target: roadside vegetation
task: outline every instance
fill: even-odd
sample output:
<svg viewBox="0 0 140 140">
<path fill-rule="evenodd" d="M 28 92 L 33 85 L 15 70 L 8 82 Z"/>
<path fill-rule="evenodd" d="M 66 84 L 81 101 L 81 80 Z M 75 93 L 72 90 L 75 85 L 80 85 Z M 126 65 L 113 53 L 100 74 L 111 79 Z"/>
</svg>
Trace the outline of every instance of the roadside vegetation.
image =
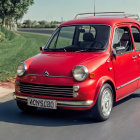
<svg viewBox="0 0 140 140">
<path fill-rule="evenodd" d="M 0 39 L 2 35 L 3 36 L 0 42 L 0 81 L 4 81 L 8 80 L 12 77 L 15 77 L 16 75 L 16 68 L 18 63 L 23 61 L 39 53 L 40 53 L 40 51 L 39 47 L 45 45 L 49 38 L 49 36 L 44 35 L 40 35 L 25 33 L 14 33 L 10 31 L 3 27 L 1 27 L 0 34 Z"/>
<path fill-rule="evenodd" d="M 4 27 L 1 25 L 0 26 L 0 42 L 2 42 L 14 39 L 16 35 L 12 32 L 8 30 Z"/>
<path fill-rule="evenodd" d="M 9 28 L 7 29 L 11 29 L 16 26 L 14 25 L 18 23 L 18 20 L 20 20 L 28 10 L 30 5 L 34 4 L 34 0 L 17 0 L 19 1 L 15 0 L 0 0 L 0 22 L 3 26 Z"/>
<path fill-rule="evenodd" d="M 60 25 L 63 20 L 62 16 L 61 18 L 61 22 L 59 21 L 48 21 L 44 20 L 38 21 L 26 20 L 22 23 L 20 23 L 22 18 L 23 18 L 24 14 L 27 13 L 28 10 L 30 6 L 34 4 L 34 0 L 4 0 L 0 0 L 0 24 L 1 24 L 5 27 L 10 30 L 17 30 L 17 26 L 19 28 L 56 28 Z"/>
<path fill-rule="evenodd" d="M 18 22 L 24 15 L 28 10 L 30 6 L 34 4 L 34 0 L 0 0 L 0 81 L 4 81 L 9 80 L 12 76 L 12 78 L 16 76 L 16 68 L 18 63 L 23 61 L 39 53 L 40 52 L 39 47 L 46 44 L 47 41 L 49 37 L 49 36 L 44 35 L 40 35 L 23 33 L 12 32 L 12 30 L 16 30 L 18 23 Z M 42 25 L 45 23 L 43 22 L 39 22 L 41 23 L 37 23 L 37 25 Z M 29 23 L 31 22 L 26 22 Z"/>
<path fill-rule="evenodd" d="M 62 22 L 54 21 L 49 22 L 44 20 L 40 21 L 25 20 L 23 23 L 18 23 L 17 26 L 18 24 L 18 28 L 57 28 L 61 23 Z"/>
</svg>

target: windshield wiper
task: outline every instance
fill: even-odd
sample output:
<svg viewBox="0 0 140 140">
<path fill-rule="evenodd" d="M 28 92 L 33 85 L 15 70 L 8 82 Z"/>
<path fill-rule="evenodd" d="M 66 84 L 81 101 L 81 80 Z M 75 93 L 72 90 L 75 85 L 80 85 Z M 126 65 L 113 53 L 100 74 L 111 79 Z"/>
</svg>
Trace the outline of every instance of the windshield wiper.
<svg viewBox="0 0 140 140">
<path fill-rule="evenodd" d="M 84 49 L 76 51 L 77 52 L 85 52 L 96 51 L 94 52 L 98 51 L 101 51 L 105 49 L 101 48 L 86 48 L 88 49 Z"/>
<path fill-rule="evenodd" d="M 97 51 L 101 50 L 104 50 L 104 48 L 89 48 L 85 51 L 92 51 L 92 50 L 94 51 L 99 50 Z"/>
<path fill-rule="evenodd" d="M 66 52 L 68 51 L 64 48 L 55 49 L 45 48 L 47 49 L 43 49 L 49 52 Z"/>
</svg>

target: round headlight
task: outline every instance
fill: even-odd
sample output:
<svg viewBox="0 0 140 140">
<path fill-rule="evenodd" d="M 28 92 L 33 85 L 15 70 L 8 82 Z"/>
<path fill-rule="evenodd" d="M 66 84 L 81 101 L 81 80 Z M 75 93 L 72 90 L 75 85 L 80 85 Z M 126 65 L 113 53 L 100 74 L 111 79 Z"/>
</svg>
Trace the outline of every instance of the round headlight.
<svg viewBox="0 0 140 140">
<path fill-rule="evenodd" d="M 87 79 L 89 72 L 88 74 L 88 70 L 85 66 L 81 65 L 76 66 L 73 70 L 73 75 L 74 79 L 81 82 L 82 81 L 86 80 L 86 77 Z"/>
<path fill-rule="evenodd" d="M 25 63 L 23 62 L 19 64 L 18 63 L 17 72 L 18 77 L 19 76 L 23 76 L 27 69 L 27 67 Z"/>
</svg>

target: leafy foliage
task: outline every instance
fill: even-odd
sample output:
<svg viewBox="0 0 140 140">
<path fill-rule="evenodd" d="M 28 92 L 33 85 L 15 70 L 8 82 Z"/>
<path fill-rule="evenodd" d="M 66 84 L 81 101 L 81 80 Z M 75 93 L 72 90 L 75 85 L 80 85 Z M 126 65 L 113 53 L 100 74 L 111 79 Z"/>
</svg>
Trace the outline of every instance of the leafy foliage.
<svg viewBox="0 0 140 140">
<path fill-rule="evenodd" d="M 19 19 L 23 17 L 23 16 L 27 11 L 30 5 L 32 5 L 34 2 L 34 0 L 11 0 L 14 5 L 14 10 L 13 11 L 15 19 Z"/>
<path fill-rule="evenodd" d="M 39 21 L 25 20 L 21 26 L 20 24 L 20 29 L 21 27 L 26 28 L 57 28 L 61 23 L 62 22 L 55 21 L 49 22 L 44 20 L 40 21 Z"/>
<path fill-rule="evenodd" d="M 0 0 L 0 18 L 2 19 L 2 23 L 4 26 L 10 24 L 13 20 L 16 21 L 21 18 L 23 17 L 23 16 L 27 11 L 30 5 L 32 5 L 34 2 L 34 0 Z"/>
<path fill-rule="evenodd" d="M 1 39 L 1 42 L 7 40 L 11 40 L 15 38 L 13 37 L 17 36 L 12 32 L 6 29 L 5 27 L 1 26 L 0 27 L 1 37 L 0 41 Z M 2 40 L 2 38 L 3 38 L 3 39 Z"/>
<path fill-rule="evenodd" d="M 3 42 L 5 39 L 5 34 L 1 32 L 0 33 L 0 42 Z"/>
</svg>

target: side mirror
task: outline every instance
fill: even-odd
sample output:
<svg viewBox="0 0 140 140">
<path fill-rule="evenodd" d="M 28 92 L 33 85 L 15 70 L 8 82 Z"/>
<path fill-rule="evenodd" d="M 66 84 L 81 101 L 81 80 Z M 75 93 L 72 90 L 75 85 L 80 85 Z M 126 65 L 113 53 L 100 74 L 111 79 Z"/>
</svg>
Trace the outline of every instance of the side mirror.
<svg viewBox="0 0 140 140">
<path fill-rule="evenodd" d="M 40 49 L 40 51 L 44 51 L 44 46 L 41 46 Z"/>
<path fill-rule="evenodd" d="M 125 51 L 125 47 L 123 46 L 118 46 L 120 47 L 116 47 L 116 52 L 121 51 Z"/>
</svg>

